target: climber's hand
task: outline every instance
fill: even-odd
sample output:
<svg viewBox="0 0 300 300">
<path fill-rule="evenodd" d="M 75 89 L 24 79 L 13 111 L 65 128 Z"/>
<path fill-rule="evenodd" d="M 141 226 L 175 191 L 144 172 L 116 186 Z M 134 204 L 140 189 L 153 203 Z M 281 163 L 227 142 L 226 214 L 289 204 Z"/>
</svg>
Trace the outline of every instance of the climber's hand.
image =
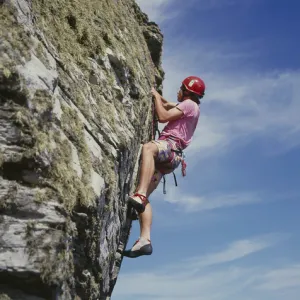
<svg viewBox="0 0 300 300">
<path fill-rule="evenodd" d="M 152 87 L 151 92 L 154 97 L 162 98 L 161 97 L 161 96 L 156 90 L 154 87 Z"/>
</svg>

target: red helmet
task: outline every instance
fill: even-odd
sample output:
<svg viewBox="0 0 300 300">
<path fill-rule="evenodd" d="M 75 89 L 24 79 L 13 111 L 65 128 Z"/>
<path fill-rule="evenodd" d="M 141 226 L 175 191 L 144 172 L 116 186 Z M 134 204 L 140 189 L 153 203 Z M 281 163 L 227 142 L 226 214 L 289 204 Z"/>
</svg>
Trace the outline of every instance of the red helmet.
<svg viewBox="0 0 300 300">
<path fill-rule="evenodd" d="M 186 78 L 185 78 L 182 83 L 188 91 L 192 92 L 200 96 L 204 96 L 205 88 L 205 84 L 201 78 L 194 76 L 190 76 Z"/>
</svg>

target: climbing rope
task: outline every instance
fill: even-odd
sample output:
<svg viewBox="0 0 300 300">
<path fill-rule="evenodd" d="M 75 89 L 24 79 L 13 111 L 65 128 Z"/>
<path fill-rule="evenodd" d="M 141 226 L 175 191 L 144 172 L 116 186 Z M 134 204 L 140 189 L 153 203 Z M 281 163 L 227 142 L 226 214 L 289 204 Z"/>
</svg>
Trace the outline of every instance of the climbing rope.
<svg viewBox="0 0 300 300">
<path fill-rule="evenodd" d="M 152 99 L 152 140 L 155 140 L 156 134 L 157 132 L 159 137 L 160 136 L 160 132 L 158 128 L 158 119 L 156 114 L 155 105 L 154 99 Z"/>
</svg>

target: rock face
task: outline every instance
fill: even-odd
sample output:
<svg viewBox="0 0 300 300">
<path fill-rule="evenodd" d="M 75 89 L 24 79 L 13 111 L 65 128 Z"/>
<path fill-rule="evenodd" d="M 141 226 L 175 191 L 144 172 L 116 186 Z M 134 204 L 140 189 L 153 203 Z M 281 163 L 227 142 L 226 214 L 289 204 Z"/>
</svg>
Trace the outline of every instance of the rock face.
<svg viewBox="0 0 300 300">
<path fill-rule="evenodd" d="M 152 127 L 152 106 L 150 89 L 153 84 L 160 90 L 164 75 L 161 67 L 162 35 L 156 24 L 149 21 L 133 0 L 20 0 L 1 0 L 0 5 L 0 235 L 0 299 L 109 299 L 116 281 L 122 260 L 121 253 L 127 241 L 131 222 L 125 201 L 127 195 L 134 187 L 138 171 L 140 145 L 150 139 Z"/>
</svg>

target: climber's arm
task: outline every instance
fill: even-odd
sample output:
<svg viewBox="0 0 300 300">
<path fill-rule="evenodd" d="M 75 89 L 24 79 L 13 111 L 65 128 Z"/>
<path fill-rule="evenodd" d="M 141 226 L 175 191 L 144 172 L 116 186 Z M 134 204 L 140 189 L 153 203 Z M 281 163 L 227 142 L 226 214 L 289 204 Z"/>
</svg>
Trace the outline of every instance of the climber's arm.
<svg viewBox="0 0 300 300">
<path fill-rule="evenodd" d="M 160 123 L 164 123 L 175 120 L 180 119 L 184 114 L 178 107 L 174 107 L 166 111 L 167 113 L 160 116 L 162 117 L 158 117 Z M 158 113 L 157 114 L 158 116 Z"/>
<path fill-rule="evenodd" d="M 165 109 L 168 110 L 172 109 L 172 108 L 176 107 L 176 103 L 169 102 L 164 98 L 161 96 L 160 95 L 161 99 L 161 100 Z"/>
<path fill-rule="evenodd" d="M 164 108 L 161 98 L 160 94 L 153 88 L 152 89 L 152 95 L 153 93 L 155 103 L 155 107 L 158 119 L 160 123 L 164 123 L 181 118 L 183 116 L 183 112 L 177 107 L 174 107 L 168 110 Z"/>
</svg>

